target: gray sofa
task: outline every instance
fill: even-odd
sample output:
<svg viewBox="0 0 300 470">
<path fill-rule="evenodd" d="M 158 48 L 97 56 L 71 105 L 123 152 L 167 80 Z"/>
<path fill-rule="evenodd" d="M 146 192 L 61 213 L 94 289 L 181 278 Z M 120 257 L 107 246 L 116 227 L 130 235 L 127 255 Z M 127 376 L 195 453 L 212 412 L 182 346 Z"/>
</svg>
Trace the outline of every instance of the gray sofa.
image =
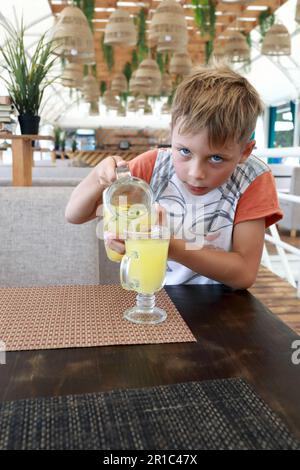
<svg viewBox="0 0 300 470">
<path fill-rule="evenodd" d="M 34 166 L 32 169 L 32 173 L 33 177 L 51 177 L 55 178 L 60 177 L 84 178 L 86 176 L 91 172 L 92 168 L 68 167 L 44 166 Z M 0 177 L 12 177 L 12 165 L 0 165 Z"/>
<path fill-rule="evenodd" d="M 294 231 L 300 230 L 300 203 L 293 202 L 284 200 L 280 200 L 280 205 L 283 211 L 284 215 L 283 219 L 279 223 L 279 227 L 287 230 Z M 300 167 L 294 167 L 292 174 L 289 194 L 300 196 Z"/>
<path fill-rule="evenodd" d="M 77 186 L 90 172 L 92 168 L 66 167 L 36 166 L 32 168 L 32 186 Z M 0 187 L 12 186 L 12 167 L 9 165 L 0 165 Z"/>
<path fill-rule="evenodd" d="M 277 189 L 280 191 L 286 192 L 290 190 L 291 180 L 294 166 L 283 164 L 277 164 L 273 163 L 275 164 L 267 164 L 270 168 L 275 179 Z"/>
<path fill-rule="evenodd" d="M 42 285 L 119 283 L 119 265 L 111 262 L 107 259 L 103 245 L 103 241 L 96 239 L 96 226 L 98 221 L 94 220 L 81 225 L 68 224 L 64 217 L 64 211 L 73 188 L 69 187 L 37 187 L 21 188 L 8 187 L 0 189 L 0 286 L 5 287 L 35 286 Z"/>
</svg>

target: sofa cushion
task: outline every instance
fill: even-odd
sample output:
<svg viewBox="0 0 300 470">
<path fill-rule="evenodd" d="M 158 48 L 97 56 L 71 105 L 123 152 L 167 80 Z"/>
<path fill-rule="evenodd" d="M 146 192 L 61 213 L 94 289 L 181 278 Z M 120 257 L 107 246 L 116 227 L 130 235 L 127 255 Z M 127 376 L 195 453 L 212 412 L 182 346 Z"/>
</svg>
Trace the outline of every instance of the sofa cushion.
<svg viewBox="0 0 300 470">
<path fill-rule="evenodd" d="M 73 188 L 69 187 L 30 187 L 26 188 L 14 187 L 0 188 L 0 286 L 25 286 L 71 284 L 94 284 L 99 282 L 99 241 L 96 236 L 96 220 L 80 225 L 73 225 L 67 222 L 64 217 L 65 208 Z"/>
<path fill-rule="evenodd" d="M 103 240 L 99 240 L 99 276 L 100 284 L 120 284 L 120 263 L 113 262 L 108 259 L 106 253 Z"/>
<path fill-rule="evenodd" d="M 82 178 L 77 178 L 73 177 L 69 178 L 63 177 L 65 178 L 53 177 L 41 177 L 37 178 L 35 177 L 32 181 L 32 186 L 70 186 L 74 187 L 78 185 L 82 180 Z M 0 177 L 0 187 L 3 187 L 12 186 L 12 180 L 9 178 Z"/>
<path fill-rule="evenodd" d="M 300 203 L 285 200 L 281 200 L 280 205 L 284 215 L 283 219 L 279 221 L 279 226 L 284 229 L 291 230 L 300 230 Z M 300 167 L 294 167 L 293 170 L 290 187 L 290 194 L 297 196 L 300 196 Z"/>
</svg>

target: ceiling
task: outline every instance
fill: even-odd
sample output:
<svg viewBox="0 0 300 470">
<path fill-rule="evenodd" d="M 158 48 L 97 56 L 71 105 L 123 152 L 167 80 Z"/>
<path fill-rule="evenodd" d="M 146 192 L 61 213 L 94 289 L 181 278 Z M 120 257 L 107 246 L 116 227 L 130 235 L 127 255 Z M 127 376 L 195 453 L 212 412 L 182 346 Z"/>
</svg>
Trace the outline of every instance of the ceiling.
<svg viewBox="0 0 300 470">
<path fill-rule="evenodd" d="M 287 0 L 276 12 L 276 18 L 288 28 L 292 39 L 292 56 L 277 58 L 262 56 L 260 52 L 261 36 L 255 22 L 252 22 L 251 38 L 252 42 L 251 55 L 251 67 L 246 69 L 237 64 L 234 68 L 247 77 L 258 90 L 267 105 L 275 105 L 300 98 L 300 28 L 294 20 L 295 14 L 296 0 Z M 41 114 L 44 122 L 53 123 L 58 121 L 64 127 L 75 127 L 96 128 L 100 126 L 132 126 L 144 128 L 148 127 L 167 127 L 169 122 L 169 116 L 160 114 L 161 103 L 157 103 L 153 116 L 130 113 L 124 118 L 116 116 L 116 112 L 112 111 L 107 114 L 105 107 L 100 102 L 100 116 L 89 116 L 88 106 L 80 101 L 80 97 L 70 93 L 69 89 L 63 87 L 59 79 L 46 89 Z M 22 16 L 27 29 L 25 39 L 28 56 L 32 56 L 36 44 L 42 32 L 46 31 L 50 33 L 53 27 L 54 20 L 52 8 L 61 9 L 63 5 L 56 0 L 56 5 L 48 0 L 11 0 L 7 2 L 3 0 L 0 3 L 0 14 L 8 21 L 16 26 L 20 25 Z M 98 43 L 97 56 L 97 75 L 100 80 L 105 80 L 109 75 L 101 53 L 100 40 L 97 36 L 94 41 Z M 235 22 L 234 16 L 218 14 L 217 23 L 222 22 L 223 26 L 217 25 L 218 36 L 227 34 L 230 30 L 229 22 Z M 190 25 L 195 31 L 189 30 L 190 34 L 196 34 L 196 46 L 191 39 L 189 47 L 197 49 L 195 54 L 200 54 L 203 59 L 203 39 L 198 34 L 195 26 L 191 20 Z M 117 58 L 115 71 L 122 70 L 126 57 L 130 57 L 130 50 L 124 49 L 116 49 Z M 272 4 L 275 9 L 278 2 L 261 0 L 254 2 L 249 2 L 247 6 Z M 117 3 L 110 0 L 96 0 L 96 8 L 108 8 L 102 6 Z M 63 71 L 59 60 L 53 75 L 59 77 Z M 6 42 L 4 30 L 0 28 L 0 47 Z M 7 93 L 4 83 L 0 79 L 0 95 Z M 228 10 L 228 5 L 218 2 L 217 13 L 225 6 Z M 259 11 L 248 10 L 252 16 L 257 15 Z M 99 14 L 104 15 L 105 11 L 96 11 L 96 19 Z M 149 2 L 154 5 L 159 2 L 153 1 Z M 95 31 L 100 36 L 103 32 Z M 237 8 L 232 4 L 230 8 Z"/>
<path fill-rule="evenodd" d="M 263 8 L 270 7 L 273 11 L 286 2 L 286 0 L 264 0 L 246 1 L 238 3 L 224 3 L 220 0 L 216 1 L 216 38 L 222 41 L 236 29 L 248 33 L 256 27 L 258 23 L 258 17 Z M 108 70 L 102 54 L 101 39 L 104 33 L 106 25 L 113 9 L 120 8 L 126 9 L 131 14 L 136 16 L 142 7 L 147 11 L 147 19 L 148 25 L 156 8 L 159 4 L 160 0 L 147 0 L 143 1 L 137 0 L 126 1 L 108 0 L 95 0 L 94 25 L 94 39 L 96 55 L 97 73 L 98 79 L 108 81 L 112 80 L 112 75 Z M 194 10 L 191 0 L 178 0 L 184 9 L 188 27 L 189 38 L 188 51 L 194 64 L 201 64 L 205 63 L 205 42 L 210 38 L 207 36 L 201 36 L 194 19 Z M 131 56 L 133 48 L 127 48 L 115 47 L 114 51 L 115 65 L 112 73 L 121 72 L 126 62 L 131 60 Z M 58 15 L 68 3 L 68 0 L 48 0 L 52 11 L 54 15 Z"/>
</svg>

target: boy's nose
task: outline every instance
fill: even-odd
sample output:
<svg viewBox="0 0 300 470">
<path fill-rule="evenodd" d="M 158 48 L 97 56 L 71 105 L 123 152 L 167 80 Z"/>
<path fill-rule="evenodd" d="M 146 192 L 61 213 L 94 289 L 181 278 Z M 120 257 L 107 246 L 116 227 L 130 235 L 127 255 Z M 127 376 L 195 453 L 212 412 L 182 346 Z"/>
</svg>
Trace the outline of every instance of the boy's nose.
<svg viewBox="0 0 300 470">
<path fill-rule="evenodd" d="M 198 163 L 196 163 L 190 167 L 189 176 L 191 178 L 195 180 L 204 180 L 205 178 L 205 170 L 203 165 L 197 162 Z"/>
</svg>

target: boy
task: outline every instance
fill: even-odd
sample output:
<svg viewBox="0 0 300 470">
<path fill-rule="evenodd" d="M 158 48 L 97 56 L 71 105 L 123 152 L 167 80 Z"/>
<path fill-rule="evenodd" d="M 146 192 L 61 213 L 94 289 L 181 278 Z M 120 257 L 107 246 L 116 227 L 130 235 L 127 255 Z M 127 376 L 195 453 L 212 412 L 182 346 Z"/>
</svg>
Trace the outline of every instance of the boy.
<svg viewBox="0 0 300 470">
<path fill-rule="evenodd" d="M 282 216 L 278 203 L 274 180 L 267 165 L 251 154 L 256 141 L 251 140 L 258 115 L 262 113 L 263 106 L 257 92 L 246 79 L 225 66 L 199 69 L 184 80 L 177 88 L 172 107 L 171 138 L 171 149 L 165 149 L 149 151 L 133 159 L 129 164 L 132 175 L 142 178 L 151 185 L 157 202 L 170 213 L 177 204 L 179 213 L 198 203 L 204 204 L 204 227 L 205 243 L 202 249 L 186 250 L 185 241 L 173 237 L 170 243 L 166 284 L 211 283 L 222 283 L 237 289 L 249 288 L 255 281 L 263 249 L 265 228 L 279 220 Z M 102 192 L 115 178 L 115 166 L 125 164 L 119 156 L 113 156 L 101 161 L 74 191 L 66 209 L 66 219 L 72 223 L 83 223 L 96 217 L 96 210 L 101 201 Z M 124 249 L 123 242 L 110 239 L 110 247 L 122 253 Z M 192 223 L 197 229 L 197 219 Z"/>
</svg>

